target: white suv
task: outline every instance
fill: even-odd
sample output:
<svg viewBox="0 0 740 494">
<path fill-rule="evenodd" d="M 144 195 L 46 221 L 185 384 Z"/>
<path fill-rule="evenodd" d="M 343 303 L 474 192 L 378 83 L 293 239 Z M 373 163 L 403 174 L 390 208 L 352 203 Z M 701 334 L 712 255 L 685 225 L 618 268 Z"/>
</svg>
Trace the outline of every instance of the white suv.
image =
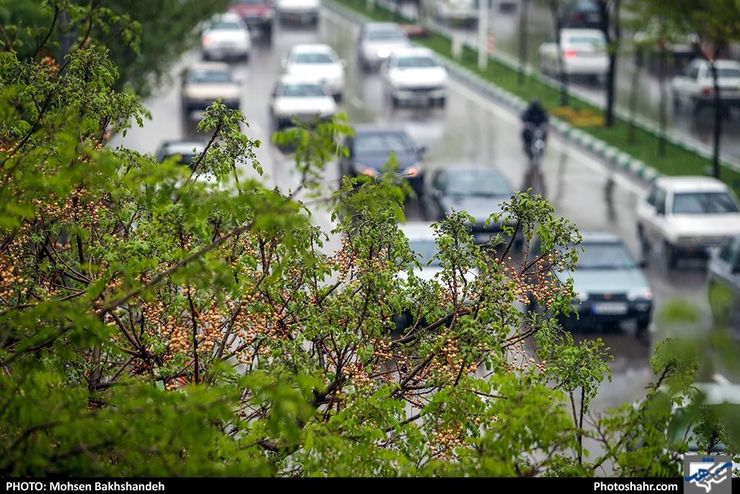
<svg viewBox="0 0 740 494">
<path fill-rule="evenodd" d="M 654 247 L 661 247 L 669 267 L 674 267 L 680 257 L 705 257 L 736 235 L 740 234 L 740 210 L 737 199 L 731 190 L 721 181 L 707 177 L 690 177 L 663 177 L 656 179 L 637 208 L 638 234 L 643 248 L 646 253 Z"/>
</svg>

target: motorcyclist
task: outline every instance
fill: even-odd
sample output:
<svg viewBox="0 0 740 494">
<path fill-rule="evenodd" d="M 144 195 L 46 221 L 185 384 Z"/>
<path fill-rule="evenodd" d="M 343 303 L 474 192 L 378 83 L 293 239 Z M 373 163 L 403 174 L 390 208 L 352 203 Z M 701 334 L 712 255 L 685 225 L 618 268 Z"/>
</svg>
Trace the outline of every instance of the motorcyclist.
<svg viewBox="0 0 740 494">
<path fill-rule="evenodd" d="M 522 122 L 525 124 L 522 133 L 523 144 L 525 153 L 531 158 L 531 144 L 533 132 L 533 129 L 538 127 L 543 126 L 543 138 L 546 139 L 547 135 L 547 130 L 546 125 L 548 122 L 548 117 L 547 113 L 540 103 L 538 99 L 533 99 L 521 116 Z"/>
</svg>

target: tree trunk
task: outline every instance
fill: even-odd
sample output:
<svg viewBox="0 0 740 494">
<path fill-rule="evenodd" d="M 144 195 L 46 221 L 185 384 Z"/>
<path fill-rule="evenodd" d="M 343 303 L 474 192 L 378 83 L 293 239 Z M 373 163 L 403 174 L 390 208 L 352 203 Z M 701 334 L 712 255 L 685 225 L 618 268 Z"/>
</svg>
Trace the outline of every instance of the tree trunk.
<svg viewBox="0 0 740 494">
<path fill-rule="evenodd" d="M 666 64 L 667 51 L 665 43 L 661 43 L 659 58 L 659 83 L 660 91 L 659 114 L 659 128 L 658 155 L 662 157 L 666 155 L 666 138 L 667 112 L 666 106 L 667 100 L 665 86 Z"/>
<path fill-rule="evenodd" d="M 720 165 L 720 141 L 722 129 L 722 114 L 721 99 L 717 68 L 715 63 L 716 57 L 709 60 L 714 90 L 714 115 L 713 148 L 713 156 L 712 160 L 713 168 L 713 176 L 719 180 L 721 174 Z"/>
<path fill-rule="evenodd" d="M 636 141 L 635 125 L 637 101 L 639 79 L 641 74 L 644 63 L 644 51 L 642 47 L 638 46 L 636 48 L 634 64 L 635 66 L 631 83 L 629 102 L 629 117 L 628 140 L 629 144 L 634 144 Z"/>
<path fill-rule="evenodd" d="M 613 20 L 614 30 L 614 38 L 611 37 L 611 19 L 610 10 L 606 0 L 600 0 L 600 5 L 602 17 L 602 30 L 604 34 L 607 47 L 609 51 L 609 62 L 606 85 L 606 94 L 605 125 L 611 128 L 614 124 L 614 113 L 615 89 L 618 51 L 621 39 L 620 19 L 619 14 L 620 4 L 620 0 L 614 0 L 614 16 Z"/>
<path fill-rule="evenodd" d="M 559 2 L 556 0 L 550 0 L 550 8 L 553 19 L 555 31 L 556 46 L 559 76 L 561 85 L 560 97 L 561 99 L 561 106 L 569 106 L 568 76 L 564 69 L 563 57 L 561 47 L 561 42 L 560 27 L 561 23 L 559 15 Z"/>
<path fill-rule="evenodd" d="M 519 38 L 519 63 L 518 80 L 519 84 L 523 84 L 525 80 L 525 68 L 527 64 L 528 52 L 528 34 L 527 30 L 528 24 L 528 14 L 529 0 L 522 0 L 520 15 Z"/>
</svg>

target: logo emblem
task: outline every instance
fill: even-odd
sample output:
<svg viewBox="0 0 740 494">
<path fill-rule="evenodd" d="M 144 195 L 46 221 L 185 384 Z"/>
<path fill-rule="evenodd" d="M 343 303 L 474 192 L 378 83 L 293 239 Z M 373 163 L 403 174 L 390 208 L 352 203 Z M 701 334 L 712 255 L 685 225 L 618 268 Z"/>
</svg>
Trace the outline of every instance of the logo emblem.
<svg viewBox="0 0 740 494">
<path fill-rule="evenodd" d="M 684 458 L 684 493 L 689 494 L 731 494 L 732 483 L 731 479 L 733 463 L 730 457 L 725 455 L 719 456 L 710 456 L 686 455 Z"/>
</svg>

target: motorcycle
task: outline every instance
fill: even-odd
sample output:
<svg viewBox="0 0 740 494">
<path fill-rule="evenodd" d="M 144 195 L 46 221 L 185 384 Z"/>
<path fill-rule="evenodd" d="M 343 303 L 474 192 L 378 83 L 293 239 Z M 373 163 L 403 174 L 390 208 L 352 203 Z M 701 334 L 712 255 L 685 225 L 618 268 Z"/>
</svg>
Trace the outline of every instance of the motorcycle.
<svg viewBox="0 0 740 494">
<path fill-rule="evenodd" d="M 546 144 L 547 124 L 537 125 L 527 123 L 527 128 L 530 134 L 530 139 L 528 151 L 529 163 L 530 167 L 540 167 Z"/>
</svg>

